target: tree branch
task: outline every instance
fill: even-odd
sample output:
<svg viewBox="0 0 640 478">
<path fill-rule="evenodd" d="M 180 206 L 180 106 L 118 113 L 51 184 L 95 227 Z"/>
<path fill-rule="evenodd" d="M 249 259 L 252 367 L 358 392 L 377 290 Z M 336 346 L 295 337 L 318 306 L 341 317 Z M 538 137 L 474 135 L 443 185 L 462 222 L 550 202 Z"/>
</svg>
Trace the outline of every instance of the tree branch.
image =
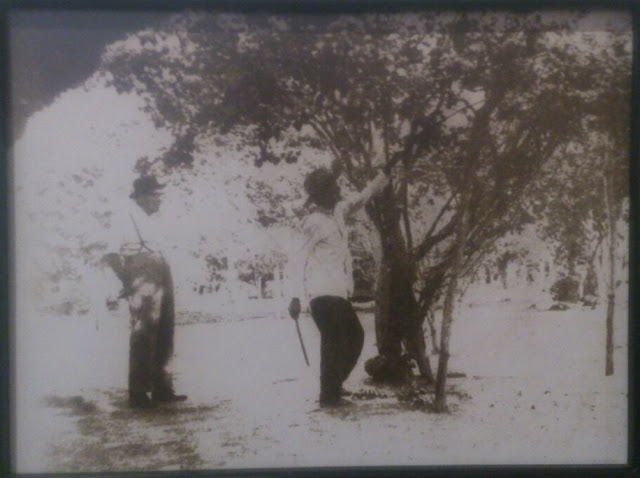
<svg viewBox="0 0 640 478">
<path fill-rule="evenodd" d="M 456 195 L 452 194 L 439 212 L 437 216 L 432 223 L 423 240 L 411 253 L 412 257 L 412 261 L 417 261 L 425 257 L 432 248 L 451 234 L 455 225 L 457 219 L 457 215 L 454 215 L 450 221 L 439 233 L 434 235 L 434 232 L 440 220 L 449 209 L 451 203 Z"/>
</svg>

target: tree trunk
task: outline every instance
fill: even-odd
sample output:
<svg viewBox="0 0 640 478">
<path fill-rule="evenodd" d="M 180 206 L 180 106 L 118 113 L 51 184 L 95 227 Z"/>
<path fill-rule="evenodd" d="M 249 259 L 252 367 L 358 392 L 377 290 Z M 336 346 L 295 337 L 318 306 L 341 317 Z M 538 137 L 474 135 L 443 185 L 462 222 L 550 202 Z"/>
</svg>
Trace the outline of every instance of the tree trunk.
<svg viewBox="0 0 640 478">
<path fill-rule="evenodd" d="M 381 267 L 377 284 L 375 317 L 377 345 L 379 356 L 384 358 L 385 369 L 378 378 L 382 380 L 397 381 L 403 378 L 407 372 L 407 362 L 402 358 L 403 346 L 409 357 L 416 361 L 421 376 L 429 383 L 433 383 L 434 379 L 427 353 L 423 330 L 423 323 L 419 316 L 418 305 L 414 297 L 413 286 L 414 281 L 411 271 L 407 265 L 394 261 L 387 256 L 383 254 L 383 263 Z M 377 374 L 371 370 L 367 370 L 375 379 Z"/>
<path fill-rule="evenodd" d="M 422 376 L 431 384 L 434 379 L 427 353 L 422 325 L 423 320 L 420 316 L 418 305 L 414 295 L 415 272 L 408 260 L 408 256 L 399 225 L 399 218 L 393 212 L 392 201 L 384 201 L 385 205 L 379 221 L 374 221 L 379 229 L 382 240 L 382 259 L 376 289 L 376 298 L 375 319 L 378 356 L 367 361 L 364 368 L 375 380 L 396 382 L 405 379 L 410 372 L 409 364 L 403 357 L 403 344 L 410 358 L 414 359 Z"/>
<path fill-rule="evenodd" d="M 380 355 L 394 359 L 399 359 L 401 352 L 401 346 L 400 317 L 393 313 L 398 304 L 393 301 L 391 297 L 391 285 L 393 281 L 391 270 L 393 266 L 388 258 L 383 254 L 383 258 L 379 273 L 376 289 L 375 314 L 376 336 L 378 352 Z"/>
<path fill-rule="evenodd" d="M 609 247 L 609 271 L 607 285 L 607 299 L 606 330 L 605 375 L 609 376 L 614 374 L 614 366 L 613 353 L 614 349 L 613 340 L 613 323 L 615 308 L 615 265 L 616 233 L 615 228 L 616 224 L 615 215 L 613 211 L 610 189 L 605 172 L 603 179 L 604 198 L 608 221 Z"/>
<path fill-rule="evenodd" d="M 606 358 L 605 375 L 609 376 L 614 374 L 614 366 L 613 353 L 614 349 L 613 342 L 613 322 L 615 303 L 615 295 L 609 293 L 607 303 L 606 330 Z"/>
<path fill-rule="evenodd" d="M 463 198 L 463 202 L 461 206 L 462 212 L 459 222 L 456 228 L 454 256 L 450 270 L 448 283 L 445 293 L 443 308 L 443 316 L 441 328 L 440 347 L 438 366 L 435 387 L 435 391 L 434 408 L 436 412 L 441 413 L 447 411 L 446 400 L 446 378 L 448 370 L 449 350 L 449 344 L 454 313 L 455 305 L 455 300 L 458 290 L 458 281 L 464 258 L 464 252 L 468 230 L 468 211 L 469 203 L 468 198 Z"/>
<path fill-rule="evenodd" d="M 420 375 L 424 378 L 427 383 L 434 383 L 434 378 L 427 352 L 423 326 L 424 321 L 424 317 L 420 317 L 418 305 L 413 292 L 413 280 L 406 288 L 404 292 L 405 297 L 402 301 L 405 307 L 402 335 L 406 352 L 417 364 Z"/>
<path fill-rule="evenodd" d="M 439 353 L 439 348 L 437 338 L 437 332 L 435 322 L 435 315 L 432 311 L 428 311 L 427 314 L 426 319 L 428 323 L 431 339 L 432 344 L 433 352 Z"/>
</svg>

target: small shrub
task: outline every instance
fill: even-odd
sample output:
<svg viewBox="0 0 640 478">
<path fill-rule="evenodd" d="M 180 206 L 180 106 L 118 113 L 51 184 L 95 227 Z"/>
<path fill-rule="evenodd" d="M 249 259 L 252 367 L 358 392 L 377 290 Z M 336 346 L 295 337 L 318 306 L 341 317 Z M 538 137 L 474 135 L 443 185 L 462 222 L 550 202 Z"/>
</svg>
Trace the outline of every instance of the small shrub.
<svg viewBox="0 0 640 478">
<path fill-rule="evenodd" d="M 562 277 L 555 282 L 551 287 L 550 290 L 553 300 L 562 302 L 575 303 L 579 301 L 580 297 L 579 289 L 580 285 L 576 279 L 571 277 Z"/>
</svg>

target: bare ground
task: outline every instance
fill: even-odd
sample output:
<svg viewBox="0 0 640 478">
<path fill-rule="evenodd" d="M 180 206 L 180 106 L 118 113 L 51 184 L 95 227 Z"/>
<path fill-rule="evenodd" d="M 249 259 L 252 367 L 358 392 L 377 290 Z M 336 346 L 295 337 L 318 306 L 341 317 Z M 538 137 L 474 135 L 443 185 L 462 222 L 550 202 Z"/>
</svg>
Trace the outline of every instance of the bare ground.
<svg viewBox="0 0 640 478">
<path fill-rule="evenodd" d="M 433 389 L 416 379 L 411 385 L 400 387 L 372 385 L 362 367 L 364 360 L 375 353 L 371 315 L 360 313 L 367 335 L 364 352 L 356 369 L 345 385 L 351 392 L 342 408 L 320 409 L 317 404 L 319 352 L 318 335 L 311 320 L 301 318 L 302 331 L 312 366 L 305 366 L 292 321 L 271 316 L 246 320 L 222 320 L 205 314 L 183 315 L 176 330 L 176 355 L 172 364 L 178 393 L 188 393 L 189 401 L 141 411 L 129 409 L 126 399 L 126 325 L 112 318 L 96 324 L 92 347 L 86 331 L 83 339 L 47 364 L 65 368 L 91 350 L 109 357 L 56 382 L 46 394 L 43 388 L 36 405 L 38 415 L 50 420 L 47 434 L 39 421 L 23 432 L 18 443 L 41 438 L 41 455 L 23 456 L 24 471 L 90 472 L 370 465 L 430 465 L 453 464 L 607 463 L 626 460 L 626 391 L 625 370 L 606 380 L 601 372 L 599 315 L 561 313 L 531 313 L 518 319 L 468 319 L 464 329 L 461 325 L 451 361 L 447 414 L 432 414 Z M 66 334 L 80 332 L 77 319 L 65 319 Z M 619 344 L 616 363 L 622 363 L 627 350 Z M 568 343 L 562 335 L 573 332 L 580 340 Z"/>
</svg>

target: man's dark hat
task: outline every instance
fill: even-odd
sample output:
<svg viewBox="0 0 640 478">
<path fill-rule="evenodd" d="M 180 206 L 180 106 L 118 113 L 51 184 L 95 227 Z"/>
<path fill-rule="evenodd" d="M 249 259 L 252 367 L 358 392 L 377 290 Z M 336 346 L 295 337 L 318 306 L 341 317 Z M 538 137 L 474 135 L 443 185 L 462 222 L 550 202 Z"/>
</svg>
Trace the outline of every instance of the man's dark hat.
<svg viewBox="0 0 640 478">
<path fill-rule="evenodd" d="M 304 188 L 309 197 L 304 206 L 309 206 L 311 203 L 316 201 L 316 198 L 321 197 L 328 190 L 335 185 L 336 179 L 333 173 L 326 168 L 320 168 L 313 171 L 306 176 L 304 183 Z"/>
<path fill-rule="evenodd" d="M 158 183 L 156 176 L 141 176 L 143 177 L 136 178 L 133 183 L 134 190 L 130 196 L 130 198 L 134 199 L 143 196 L 154 194 L 156 191 L 165 187 L 165 185 Z"/>
</svg>

